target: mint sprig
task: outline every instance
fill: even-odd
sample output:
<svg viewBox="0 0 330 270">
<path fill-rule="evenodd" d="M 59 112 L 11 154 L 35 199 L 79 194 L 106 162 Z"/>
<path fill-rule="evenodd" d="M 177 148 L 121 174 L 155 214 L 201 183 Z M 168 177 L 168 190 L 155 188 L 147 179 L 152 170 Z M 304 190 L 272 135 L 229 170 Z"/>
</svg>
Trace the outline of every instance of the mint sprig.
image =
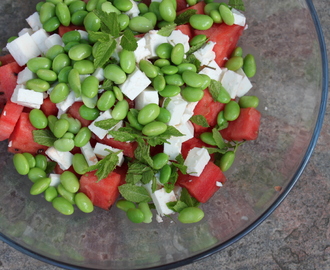
<svg viewBox="0 0 330 270">
<path fill-rule="evenodd" d="M 50 147 L 52 147 L 54 143 L 57 139 L 50 130 L 46 129 L 42 129 L 44 130 L 34 130 L 32 131 L 33 137 L 34 142 L 38 143 L 38 144 Z"/>
<path fill-rule="evenodd" d="M 199 125 L 206 128 L 210 126 L 209 125 L 206 119 L 203 115 L 193 115 L 190 119 L 191 122 L 195 124 Z"/>
<path fill-rule="evenodd" d="M 188 23 L 190 19 L 190 17 L 197 13 L 197 10 L 193 9 L 189 9 L 185 11 L 177 16 L 174 22 L 178 25 L 182 25 Z"/>
<path fill-rule="evenodd" d="M 95 68 L 101 67 L 107 62 L 114 52 L 116 48 L 117 43 L 114 39 L 110 39 L 109 41 L 104 42 L 100 42 L 100 44 L 98 46 L 94 58 L 95 56 L 94 64 Z"/>
<path fill-rule="evenodd" d="M 133 33 L 130 29 L 126 29 L 123 33 L 120 44 L 121 45 L 123 49 L 130 51 L 135 51 L 137 49 L 138 45 Z"/>
<path fill-rule="evenodd" d="M 105 130 L 109 130 L 110 129 L 120 122 L 120 120 L 116 120 L 112 118 L 108 119 L 102 120 L 95 122 L 95 126 Z"/>
<path fill-rule="evenodd" d="M 120 193 L 126 200 L 137 203 L 144 202 L 149 202 L 152 200 L 147 190 L 142 186 L 138 186 L 131 184 L 124 184 L 118 187 Z"/>
<path fill-rule="evenodd" d="M 238 10 L 245 11 L 245 6 L 243 2 L 243 0 L 229 0 L 229 1 L 228 5 Z"/>
</svg>

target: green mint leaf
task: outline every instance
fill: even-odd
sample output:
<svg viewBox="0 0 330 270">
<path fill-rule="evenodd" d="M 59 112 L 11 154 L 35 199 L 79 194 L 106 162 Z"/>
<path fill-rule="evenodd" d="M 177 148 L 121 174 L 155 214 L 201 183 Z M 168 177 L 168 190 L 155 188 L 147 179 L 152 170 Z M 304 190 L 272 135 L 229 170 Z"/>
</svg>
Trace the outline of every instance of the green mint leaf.
<svg viewBox="0 0 330 270">
<path fill-rule="evenodd" d="M 209 87 L 209 91 L 214 101 L 217 101 L 217 99 L 220 93 L 222 85 L 220 82 L 213 79 L 212 79 L 210 84 Z"/>
<path fill-rule="evenodd" d="M 220 153 L 218 154 L 223 154 L 228 151 L 226 150 L 228 149 L 222 149 L 210 147 L 206 147 L 207 150 L 210 155 L 213 154 Z"/>
<path fill-rule="evenodd" d="M 177 16 L 174 22 L 178 25 L 180 25 L 188 23 L 191 16 L 197 13 L 197 10 L 193 9 L 189 9 L 185 11 Z"/>
<path fill-rule="evenodd" d="M 181 193 L 180 200 L 181 201 L 185 203 L 188 207 L 198 207 L 200 203 L 193 197 L 189 194 L 186 188 L 183 188 Z"/>
<path fill-rule="evenodd" d="M 127 172 L 126 181 L 128 183 L 136 184 L 140 182 L 144 184 L 146 184 L 153 180 L 155 177 L 155 171 L 149 166 L 143 163 L 139 162 L 134 162 L 129 165 L 129 168 Z"/>
<path fill-rule="evenodd" d="M 97 10 L 97 9 L 93 11 L 95 14 L 100 19 L 102 24 L 104 24 L 102 30 L 109 33 L 115 38 L 119 37 L 120 33 L 120 28 L 117 17 L 117 14 L 113 12 L 109 13 L 107 13 L 101 10 Z M 104 29 L 104 27 L 105 25 L 106 29 Z"/>
<path fill-rule="evenodd" d="M 157 136 L 147 137 L 146 135 L 144 138 L 146 141 L 150 146 L 154 146 L 161 145 L 168 142 L 167 140 L 171 138 L 173 136 L 177 137 L 181 136 L 185 136 L 175 128 L 172 126 L 168 126 L 166 131 L 163 133 Z"/>
<path fill-rule="evenodd" d="M 137 143 L 138 141 L 138 146 L 135 151 L 134 154 L 136 159 L 150 166 L 151 167 L 153 167 L 153 161 L 150 155 L 150 144 L 148 144 L 141 138 L 136 138 Z"/>
<path fill-rule="evenodd" d="M 123 34 L 121 38 L 120 45 L 121 45 L 123 49 L 130 51 L 135 51 L 137 49 L 138 45 L 135 37 L 133 33 L 130 29 L 126 29 L 123 33 Z"/>
<path fill-rule="evenodd" d="M 171 23 L 161 28 L 157 33 L 159 35 L 167 37 L 171 35 L 172 31 L 175 30 L 175 29 L 177 25 L 175 23 Z"/>
<path fill-rule="evenodd" d="M 208 39 L 204 40 L 206 41 L 201 41 L 193 46 L 191 46 L 189 50 L 186 54 L 189 55 L 195 52 L 201 48 L 205 44 L 208 42 Z"/>
<path fill-rule="evenodd" d="M 228 121 L 223 122 L 220 126 L 219 124 L 217 127 L 217 128 L 219 131 L 224 129 L 228 127 L 229 124 Z"/>
<path fill-rule="evenodd" d="M 32 131 L 33 135 L 33 138 L 34 142 L 38 143 L 38 144 L 50 147 L 52 147 L 54 143 L 57 139 L 50 130 L 46 129 L 42 129 L 44 130 L 34 130 Z"/>
<path fill-rule="evenodd" d="M 215 141 L 216 142 L 216 146 L 220 149 L 226 149 L 227 147 L 227 145 L 221 135 L 219 131 L 217 130 L 219 129 L 213 128 L 212 131 L 213 138 Z"/>
<path fill-rule="evenodd" d="M 132 184 L 124 184 L 118 187 L 120 193 L 126 200 L 137 203 L 144 202 L 149 202 L 152 200 L 148 192 L 145 188 L 141 186 L 137 186 Z"/>
<path fill-rule="evenodd" d="M 97 48 L 95 55 L 95 57 L 94 64 L 95 68 L 102 67 L 107 62 L 114 52 L 115 51 L 117 42 L 114 40 L 110 40 L 107 42 L 101 42 Z"/>
<path fill-rule="evenodd" d="M 199 71 L 201 67 L 201 63 L 196 57 L 194 54 L 191 54 L 187 55 L 186 59 L 183 60 L 184 63 L 190 63 L 195 65 L 197 69 L 197 71 Z"/>
<path fill-rule="evenodd" d="M 175 201 L 166 203 L 167 207 L 173 211 L 178 213 L 182 211 L 184 209 L 188 207 L 186 203 L 179 200 L 180 201 Z"/>
<path fill-rule="evenodd" d="M 174 189 L 175 185 L 175 184 L 177 181 L 179 175 L 178 174 L 177 168 L 173 165 L 175 163 L 172 163 L 171 166 L 171 174 L 168 182 L 164 184 L 165 191 L 169 193 L 170 192 Z"/>
<path fill-rule="evenodd" d="M 238 10 L 245 11 L 245 7 L 243 1 L 244 0 L 229 0 L 229 1 L 228 5 Z"/>
<path fill-rule="evenodd" d="M 182 174 L 187 174 L 187 167 L 188 166 L 184 165 L 184 161 L 185 161 L 182 155 L 183 154 L 180 154 L 175 158 L 176 162 L 173 162 L 172 165 L 173 166 L 177 168 L 181 171 Z"/>
<path fill-rule="evenodd" d="M 53 172 L 56 167 L 57 163 L 52 161 L 48 161 L 47 164 L 46 170 L 45 171 L 47 175 Z"/>
<path fill-rule="evenodd" d="M 122 127 L 117 130 L 111 130 L 107 133 L 110 135 L 116 140 L 122 142 L 132 141 L 136 140 L 137 136 L 139 136 L 133 128 L 127 127 Z"/>
<path fill-rule="evenodd" d="M 110 129 L 120 122 L 120 120 L 116 120 L 112 118 L 110 119 L 101 120 L 96 122 L 95 121 L 95 126 L 105 130 L 109 130 Z"/>
<path fill-rule="evenodd" d="M 163 107 L 166 108 L 170 102 L 171 100 L 172 99 L 168 97 L 166 98 L 165 99 L 163 103 Z"/>
<path fill-rule="evenodd" d="M 206 119 L 203 115 L 193 115 L 190 119 L 191 122 L 195 124 L 199 125 L 203 127 L 209 127 L 209 125 Z"/>
<path fill-rule="evenodd" d="M 109 35 L 109 34 L 102 32 L 88 31 L 89 38 L 92 40 L 96 40 L 102 42 L 106 42 L 110 40 L 111 39 Z"/>
<path fill-rule="evenodd" d="M 106 79 L 103 81 L 102 88 L 105 90 L 112 90 L 113 86 L 113 81 L 109 80 L 110 79 Z"/>
<path fill-rule="evenodd" d="M 184 134 L 182 134 L 179 130 L 172 126 L 168 126 L 165 132 L 162 134 L 160 135 L 173 136 L 177 137 L 184 136 Z"/>
</svg>

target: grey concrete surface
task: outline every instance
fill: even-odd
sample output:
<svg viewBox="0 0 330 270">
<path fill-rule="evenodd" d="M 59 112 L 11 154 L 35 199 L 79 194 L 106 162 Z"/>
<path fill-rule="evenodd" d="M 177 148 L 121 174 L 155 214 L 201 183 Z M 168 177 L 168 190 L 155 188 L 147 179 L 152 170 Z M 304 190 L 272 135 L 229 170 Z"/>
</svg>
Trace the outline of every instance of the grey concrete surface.
<svg viewBox="0 0 330 270">
<path fill-rule="evenodd" d="M 325 270 L 330 269 L 330 170 L 329 162 L 330 158 L 329 144 L 330 134 L 330 107 L 328 106 L 324 124 L 318 143 L 309 163 L 297 184 L 289 195 L 275 212 L 255 230 L 242 239 L 223 251 L 189 265 L 177 269 L 181 270 L 218 269 L 228 270 L 232 269 L 243 270 L 253 269 L 274 270 L 280 269 L 284 270 L 309 270 L 316 269 Z M 1 241 L 0 246 L 0 270 L 60 270 L 58 268 L 32 258 L 17 251 Z M 330 9 L 329 0 L 313 0 L 318 13 L 328 47 L 328 53 L 330 56 Z M 1 4 L 7 0 L 1 0 Z"/>
</svg>

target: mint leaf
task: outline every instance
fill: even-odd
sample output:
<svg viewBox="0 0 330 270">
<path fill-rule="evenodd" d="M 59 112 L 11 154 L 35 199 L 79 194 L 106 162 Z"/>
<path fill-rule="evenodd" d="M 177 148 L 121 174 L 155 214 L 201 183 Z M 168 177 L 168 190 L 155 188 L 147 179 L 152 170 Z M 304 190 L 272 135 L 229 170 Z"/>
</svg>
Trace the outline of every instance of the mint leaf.
<svg viewBox="0 0 330 270">
<path fill-rule="evenodd" d="M 217 101 L 217 99 L 220 93 L 222 84 L 220 82 L 213 79 L 212 79 L 210 84 L 209 87 L 209 91 L 212 96 L 213 100 Z"/>
<path fill-rule="evenodd" d="M 185 161 L 182 155 L 183 154 L 180 154 L 175 158 L 176 162 L 173 162 L 172 165 L 173 166 L 177 168 L 182 172 L 180 173 L 187 174 L 187 167 L 188 166 L 184 165 L 184 161 Z"/>
<path fill-rule="evenodd" d="M 102 42 L 106 42 L 110 40 L 112 38 L 110 38 L 109 34 L 102 32 L 96 31 L 98 32 L 92 31 L 88 31 L 89 38 L 92 40 L 94 40 Z"/>
<path fill-rule="evenodd" d="M 243 1 L 244 0 L 229 0 L 229 1 L 228 5 L 238 10 L 245 11 L 245 7 Z"/>
<path fill-rule="evenodd" d="M 220 149 L 227 149 L 227 145 L 224 141 L 224 140 L 221 135 L 219 131 L 217 130 L 219 129 L 213 128 L 212 131 L 213 138 L 215 141 L 216 142 L 216 146 Z"/>
<path fill-rule="evenodd" d="M 110 119 L 101 120 L 96 122 L 95 121 L 95 126 L 105 130 L 109 130 L 110 129 L 120 122 L 120 120 L 116 120 L 112 118 Z"/>
<path fill-rule="evenodd" d="M 172 211 L 180 213 L 178 212 L 180 212 L 184 209 L 188 207 L 186 203 L 179 200 L 180 201 L 175 201 L 166 203 L 167 207 L 172 210 Z"/>
<path fill-rule="evenodd" d="M 206 119 L 203 115 L 193 115 L 190 119 L 191 122 L 195 124 L 199 125 L 206 128 L 210 126 L 209 125 Z"/>
<path fill-rule="evenodd" d="M 198 207 L 200 203 L 193 197 L 189 194 L 187 189 L 185 188 L 183 188 L 181 193 L 180 200 L 181 201 L 185 203 L 188 207 Z"/>
<path fill-rule="evenodd" d="M 175 163 L 172 163 L 171 166 L 171 174 L 168 182 L 164 184 L 165 191 L 169 193 L 170 192 L 174 189 L 175 185 L 175 184 L 177 181 L 179 175 L 178 174 L 177 168 L 173 165 Z"/>
<path fill-rule="evenodd" d="M 138 146 L 135 151 L 134 154 L 136 159 L 150 166 L 151 167 L 153 167 L 153 161 L 150 155 L 150 145 L 145 142 L 142 138 L 137 138 L 136 141 L 138 142 Z"/>
<path fill-rule="evenodd" d="M 109 13 L 107 13 L 101 10 L 97 10 L 97 9 L 93 11 L 97 17 L 101 20 L 101 22 L 104 26 L 103 26 L 102 30 L 108 33 L 109 33 L 115 38 L 119 37 L 120 32 L 120 28 L 117 17 L 117 14 L 113 12 Z M 104 27 L 105 25 L 106 29 L 104 29 Z"/>
<path fill-rule="evenodd" d="M 97 48 L 95 55 L 95 57 L 94 64 L 95 68 L 102 67 L 107 62 L 114 52 L 115 51 L 117 42 L 113 39 L 106 42 L 101 42 Z"/>
<path fill-rule="evenodd" d="M 189 9 L 185 11 L 177 16 L 174 22 L 178 25 L 180 25 L 188 23 L 191 16 L 197 13 L 197 10 L 193 9 Z"/>
<path fill-rule="evenodd" d="M 191 54 L 187 55 L 186 59 L 183 60 L 184 63 L 190 63 L 195 65 L 197 69 L 197 71 L 199 71 L 201 66 L 201 62 L 198 60 L 194 54 Z"/>
<path fill-rule="evenodd" d="M 113 81 L 109 80 L 110 79 L 106 79 L 103 81 L 102 88 L 105 90 L 112 90 L 113 85 Z"/>
<path fill-rule="evenodd" d="M 136 39 L 133 33 L 130 29 L 126 29 L 123 33 L 120 44 L 121 45 L 123 49 L 130 51 L 135 51 L 138 46 Z"/>
<path fill-rule="evenodd" d="M 189 50 L 186 54 L 188 55 L 193 53 L 195 52 L 202 47 L 203 47 L 204 44 L 208 42 L 208 39 L 207 39 L 203 41 L 201 41 L 193 46 L 191 46 Z"/>
<path fill-rule="evenodd" d="M 141 186 L 137 186 L 132 184 L 124 184 L 118 187 L 120 193 L 126 200 L 137 203 L 144 202 L 149 202 L 152 200 L 148 192 L 145 188 Z"/>
<path fill-rule="evenodd" d="M 112 136 L 115 140 L 122 142 L 132 141 L 136 140 L 137 135 L 135 130 L 133 128 L 127 127 L 122 127 L 115 131 L 113 130 L 111 130 L 107 133 Z"/>
<path fill-rule="evenodd" d="M 57 139 L 50 130 L 46 129 L 42 129 L 44 130 L 34 130 L 32 131 L 33 135 L 33 138 L 34 142 L 38 143 L 38 144 L 50 147 L 52 147 L 54 143 Z"/>
<path fill-rule="evenodd" d="M 218 154 L 223 154 L 227 152 L 227 149 L 221 149 L 213 147 L 206 147 L 207 150 L 210 155 L 213 154 L 220 153 Z"/>
<path fill-rule="evenodd" d="M 159 35 L 167 37 L 171 35 L 172 31 L 175 30 L 177 25 L 174 23 L 169 23 L 169 24 L 161 28 L 157 33 Z"/>
<path fill-rule="evenodd" d="M 149 166 L 143 163 L 139 162 L 134 162 L 129 165 L 129 168 L 127 172 L 126 181 L 127 183 L 136 184 L 140 182 L 144 184 L 146 184 L 153 180 L 155 177 L 155 171 Z"/>
</svg>

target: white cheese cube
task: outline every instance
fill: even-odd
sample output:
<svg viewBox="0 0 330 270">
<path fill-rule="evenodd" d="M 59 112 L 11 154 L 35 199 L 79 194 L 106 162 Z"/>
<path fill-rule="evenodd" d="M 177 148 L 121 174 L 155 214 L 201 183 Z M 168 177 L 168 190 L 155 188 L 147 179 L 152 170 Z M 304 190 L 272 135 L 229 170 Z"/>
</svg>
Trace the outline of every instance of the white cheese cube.
<svg viewBox="0 0 330 270">
<path fill-rule="evenodd" d="M 190 48 L 189 41 L 189 36 L 184 34 L 179 30 L 174 30 L 168 38 L 167 36 L 167 42 L 174 46 L 179 43 L 183 44 L 184 48 L 184 52 L 188 52 Z"/>
<path fill-rule="evenodd" d="M 83 30 L 77 30 L 80 34 L 81 39 L 88 40 L 89 40 L 88 36 L 88 32 Z"/>
<path fill-rule="evenodd" d="M 41 52 L 44 54 L 49 50 L 45 44 L 46 39 L 50 36 L 49 35 L 44 29 L 40 29 L 33 33 L 31 36 Z"/>
<path fill-rule="evenodd" d="M 168 41 L 167 37 L 163 36 L 158 34 L 158 30 L 152 30 L 145 34 L 144 38 L 146 39 L 146 46 L 150 52 L 151 53 L 149 57 L 151 58 L 156 57 L 157 57 L 156 50 L 159 45 L 163 43 L 167 43 Z"/>
<path fill-rule="evenodd" d="M 220 81 L 220 79 L 222 71 L 220 67 L 219 68 L 218 64 L 213 60 L 198 73 L 200 74 L 204 74 L 208 76 L 212 79 L 218 81 Z"/>
<path fill-rule="evenodd" d="M 178 125 L 181 121 L 181 119 L 185 111 L 188 104 L 188 102 L 183 99 L 180 94 L 178 96 L 172 97 L 166 108 L 171 114 L 171 118 L 169 122 L 168 121 L 168 125 Z"/>
<path fill-rule="evenodd" d="M 210 160 L 210 156 L 207 150 L 208 149 L 195 147 L 189 151 L 186 159 L 184 163 L 187 167 L 187 173 L 193 176 L 200 176 L 204 169 L 204 168 L 209 161 Z"/>
<path fill-rule="evenodd" d="M 140 110 L 149 104 L 154 103 L 158 105 L 159 103 L 159 96 L 157 91 L 156 91 L 152 88 L 147 88 L 138 95 L 135 100 L 135 108 L 139 110 Z"/>
<path fill-rule="evenodd" d="M 119 149 L 114 148 L 105 144 L 99 143 L 95 144 L 94 153 L 98 158 L 102 159 L 108 155 L 109 153 L 109 151 L 104 150 L 106 149 L 115 152 L 121 151 L 121 152 L 117 154 L 119 159 L 117 166 L 121 166 L 123 164 L 124 160 L 124 158 L 123 151 L 122 151 Z"/>
<path fill-rule="evenodd" d="M 180 154 L 181 154 L 182 142 L 181 138 L 172 136 L 171 138 L 167 140 L 170 143 L 165 143 L 163 147 L 163 152 L 169 156 L 169 160 L 175 160 L 176 157 Z"/>
<path fill-rule="evenodd" d="M 234 24 L 236 25 L 245 26 L 246 24 L 246 18 L 242 13 L 237 10 L 233 8 L 232 7 L 232 12 L 234 16 Z"/>
<path fill-rule="evenodd" d="M 133 73 L 129 74 L 127 77 L 127 79 L 123 84 L 119 85 L 119 87 L 123 93 L 124 94 L 130 99 L 133 100 L 144 90 L 150 85 L 151 81 L 140 69 L 136 68 Z"/>
<path fill-rule="evenodd" d="M 201 65 L 209 65 L 211 61 L 213 61 L 215 58 L 215 53 L 213 50 L 214 47 L 216 43 L 211 41 L 208 41 L 208 42 L 195 52 L 193 53 L 197 59 L 201 62 Z"/>
<path fill-rule="evenodd" d="M 188 121 L 183 124 L 181 124 L 174 126 L 177 129 L 183 134 L 185 135 L 181 137 L 179 137 L 183 143 L 184 142 L 194 137 L 194 128 L 193 124 L 189 121 Z"/>
<path fill-rule="evenodd" d="M 229 70 L 227 70 L 222 76 L 221 82 L 223 87 L 224 87 L 229 94 L 232 99 L 236 97 L 238 89 L 239 86 L 243 78 L 243 76 L 233 71 Z"/>
<path fill-rule="evenodd" d="M 33 90 L 25 89 L 23 85 L 17 85 L 15 89 L 11 98 L 11 101 L 20 105 L 25 106 L 30 108 L 34 108 L 39 109 L 41 105 L 42 103 L 43 105 L 43 93 L 34 91 Z"/>
<path fill-rule="evenodd" d="M 42 22 L 41 24 L 39 14 L 38 12 L 34 12 L 33 14 L 29 16 L 26 20 L 29 25 L 32 29 L 34 31 L 38 31 L 36 30 L 42 29 Z"/>
<path fill-rule="evenodd" d="M 22 30 L 18 32 L 18 35 L 19 37 L 27 33 L 28 34 L 31 36 L 34 32 L 32 29 L 33 28 L 23 28 Z"/>
<path fill-rule="evenodd" d="M 142 59 L 146 59 L 150 57 L 151 55 L 151 54 L 150 50 L 146 47 L 147 43 L 146 44 L 146 39 L 145 37 L 141 37 L 137 42 L 138 47 L 137 48 L 134 52 L 135 58 L 137 63 L 139 63 Z"/>
<path fill-rule="evenodd" d="M 129 11 L 125 12 L 125 14 L 129 16 L 131 18 L 138 16 L 140 12 L 138 6 L 136 2 L 132 0 L 129 1 L 131 2 L 133 6 L 132 7 Z"/>
<path fill-rule="evenodd" d="M 237 96 L 240 97 L 246 94 L 253 86 L 248 77 L 247 77 L 242 69 L 240 69 L 236 71 L 239 75 L 243 76 L 243 78 L 241 82 L 238 87 L 237 92 Z"/>
<path fill-rule="evenodd" d="M 31 36 L 27 33 L 12 41 L 12 42 L 8 43 L 6 47 L 9 51 L 18 64 L 21 66 L 25 65 L 28 61 L 29 60 L 38 56 L 42 53 L 41 52 Z"/>
<path fill-rule="evenodd" d="M 98 160 L 94 152 L 94 150 L 89 141 L 87 144 L 82 147 L 80 147 L 81 151 L 84 156 L 86 160 L 88 165 L 91 166 L 97 164 Z"/>
<path fill-rule="evenodd" d="M 104 74 L 104 69 L 99 67 L 93 72 L 95 73 L 91 74 L 99 80 L 99 82 L 100 82 L 104 80 L 105 79 Z"/>
<path fill-rule="evenodd" d="M 55 45 L 59 45 L 64 47 L 64 44 L 60 35 L 56 34 L 52 34 L 54 35 L 50 35 L 45 41 L 45 44 L 48 49 L 49 49 Z"/>
<path fill-rule="evenodd" d="M 25 67 L 22 71 L 18 73 L 17 80 L 17 84 L 25 84 L 28 80 L 32 79 L 37 78 L 37 75 L 31 71 L 28 67 Z"/>
<path fill-rule="evenodd" d="M 102 120 L 111 119 L 112 117 L 111 112 L 112 111 L 108 110 L 100 114 L 98 118 L 93 121 L 88 127 L 95 135 L 101 139 L 104 139 L 108 132 L 108 130 L 103 129 L 96 126 L 95 123 Z"/>
<path fill-rule="evenodd" d="M 50 186 L 57 187 L 60 183 L 60 174 L 56 174 L 52 173 L 49 175 L 49 177 L 51 180 Z"/>
<path fill-rule="evenodd" d="M 199 103 L 197 102 L 189 102 L 188 105 L 187 105 L 183 115 L 181 119 L 181 124 L 185 124 L 194 114 L 194 110 L 196 106 Z"/>
<path fill-rule="evenodd" d="M 64 113 L 67 112 L 67 111 L 73 104 L 76 100 L 75 93 L 72 91 L 71 91 L 65 100 L 56 104 L 56 107 Z"/>
<path fill-rule="evenodd" d="M 57 150 L 53 147 L 51 147 L 47 149 L 45 153 L 50 159 L 58 163 L 58 164 L 62 170 L 65 170 L 69 169 L 72 164 L 72 160 L 73 156 L 74 155 L 69 152 L 62 152 Z"/>
</svg>

